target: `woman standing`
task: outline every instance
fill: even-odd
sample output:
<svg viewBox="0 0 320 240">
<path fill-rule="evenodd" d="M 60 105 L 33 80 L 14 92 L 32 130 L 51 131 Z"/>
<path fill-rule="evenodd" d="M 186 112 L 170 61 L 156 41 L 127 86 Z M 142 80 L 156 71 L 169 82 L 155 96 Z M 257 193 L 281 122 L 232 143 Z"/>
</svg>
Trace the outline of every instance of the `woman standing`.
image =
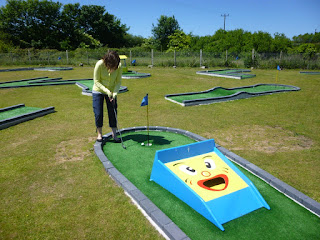
<svg viewBox="0 0 320 240">
<path fill-rule="evenodd" d="M 95 122 L 98 135 L 97 140 L 98 142 L 102 142 L 103 113 L 104 99 L 106 102 L 108 112 L 109 124 L 112 131 L 112 135 L 115 142 L 121 142 L 119 138 L 118 139 L 116 135 L 117 125 L 117 121 L 115 113 L 117 110 L 117 100 L 116 98 L 120 88 L 121 84 L 121 80 L 122 70 L 119 56 L 117 52 L 113 51 L 108 51 L 108 53 L 100 60 L 96 63 L 94 70 L 94 74 L 93 78 L 94 82 L 92 94 L 93 100 L 93 109 L 95 117 Z"/>
</svg>

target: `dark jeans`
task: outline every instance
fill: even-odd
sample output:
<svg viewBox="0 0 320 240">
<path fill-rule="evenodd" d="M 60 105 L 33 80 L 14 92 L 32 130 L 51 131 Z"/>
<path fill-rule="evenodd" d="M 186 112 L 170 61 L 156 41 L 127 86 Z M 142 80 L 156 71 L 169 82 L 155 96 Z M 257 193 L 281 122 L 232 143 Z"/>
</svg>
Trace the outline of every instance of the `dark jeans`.
<svg viewBox="0 0 320 240">
<path fill-rule="evenodd" d="M 93 101 L 93 109 L 95 117 L 95 123 L 97 128 L 99 128 L 103 127 L 103 112 L 104 100 L 106 101 L 108 113 L 109 121 L 109 126 L 112 128 L 116 128 L 117 126 L 116 115 L 115 117 L 114 109 L 115 109 L 117 113 L 117 102 L 115 98 L 113 101 L 114 102 L 110 102 L 109 98 L 107 95 L 101 94 L 97 94 L 93 93 L 92 95 Z"/>
</svg>

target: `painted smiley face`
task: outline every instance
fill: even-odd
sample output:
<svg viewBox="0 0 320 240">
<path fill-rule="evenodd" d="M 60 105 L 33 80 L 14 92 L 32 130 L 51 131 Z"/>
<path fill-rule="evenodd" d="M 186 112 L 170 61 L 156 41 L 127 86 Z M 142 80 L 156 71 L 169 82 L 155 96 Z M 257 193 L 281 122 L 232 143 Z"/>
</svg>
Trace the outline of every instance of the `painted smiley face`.
<svg viewBox="0 0 320 240">
<path fill-rule="evenodd" d="M 229 167 L 227 163 L 222 160 L 216 153 L 212 152 L 211 153 L 200 155 L 193 157 L 171 162 L 165 164 L 168 168 L 182 180 L 202 198 L 203 200 L 208 201 L 231 193 L 249 186 L 241 179 L 241 177 L 237 174 Z"/>
</svg>

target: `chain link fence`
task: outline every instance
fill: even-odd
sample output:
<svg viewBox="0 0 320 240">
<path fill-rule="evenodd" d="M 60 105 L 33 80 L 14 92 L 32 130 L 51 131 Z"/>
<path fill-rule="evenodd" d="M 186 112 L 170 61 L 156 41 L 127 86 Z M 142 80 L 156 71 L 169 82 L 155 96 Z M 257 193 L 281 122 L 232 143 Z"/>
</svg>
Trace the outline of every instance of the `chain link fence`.
<svg viewBox="0 0 320 240">
<path fill-rule="evenodd" d="M 236 53 L 220 52 L 190 51 L 161 52 L 152 50 L 150 51 L 144 51 L 124 50 L 118 49 L 119 54 L 128 56 L 127 65 L 145 66 L 178 67 L 204 67 L 208 68 L 221 67 L 246 68 L 253 67 L 267 69 L 275 69 L 279 64 L 282 68 L 293 69 L 320 69 L 320 57 L 319 53 L 311 55 L 301 54 L 275 53 L 258 53 L 253 50 L 249 52 Z M 41 66 L 55 65 L 62 66 L 77 66 L 81 65 L 88 66 L 94 66 L 97 60 L 102 58 L 105 53 L 105 50 L 78 49 L 74 51 L 67 51 L 25 49 L 4 53 L 0 53 L 0 66 L 20 65 Z"/>
</svg>

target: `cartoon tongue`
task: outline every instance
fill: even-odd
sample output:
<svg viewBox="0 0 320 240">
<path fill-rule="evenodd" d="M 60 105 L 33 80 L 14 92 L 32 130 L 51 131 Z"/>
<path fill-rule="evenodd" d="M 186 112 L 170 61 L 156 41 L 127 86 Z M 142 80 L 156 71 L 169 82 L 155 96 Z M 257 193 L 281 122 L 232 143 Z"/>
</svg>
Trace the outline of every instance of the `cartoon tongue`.
<svg viewBox="0 0 320 240">
<path fill-rule="evenodd" d="M 198 185 L 203 188 L 208 190 L 215 191 L 221 191 L 226 189 L 228 185 L 228 178 L 226 175 L 222 174 L 218 175 L 213 177 L 214 178 L 200 180 L 198 181 Z"/>
</svg>

